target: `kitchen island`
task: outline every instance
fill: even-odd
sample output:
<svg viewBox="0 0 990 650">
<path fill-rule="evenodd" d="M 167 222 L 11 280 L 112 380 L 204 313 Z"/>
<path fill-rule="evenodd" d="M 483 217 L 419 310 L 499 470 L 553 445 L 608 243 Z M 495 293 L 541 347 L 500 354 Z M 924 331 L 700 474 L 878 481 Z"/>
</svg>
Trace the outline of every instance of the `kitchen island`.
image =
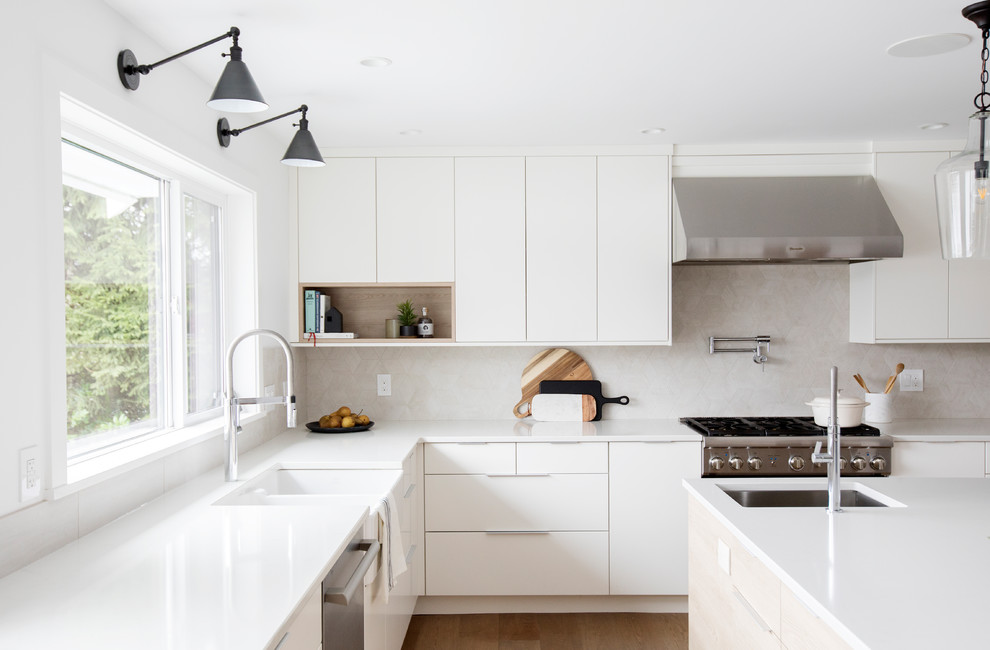
<svg viewBox="0 0 990 650">
<path fill-rule="evenodd" d="M 362 468 L 403 469 L 403 462 L 420 442 L 699 442 L 699 437 L 674 420 L 617 420 L 583 423 L 505 421 L 448 421 L 378 422 L 371 431 L 341 435 L 313 434 L 301 428 L 291 430 L 240 456 L 240 482 L 226 483 L 220 466 L 0 580 L 0 648 L 146 649 L 199 648 L 242 650 L 273 648 L 353 536 L 363 526 L 376 500 L 328 506 L 215 505 L 218 501 L 277 463 L 284 467 L 357 469 Z"/>
<path fill-rule="evenodd" d="M 839 641 L 853 648 L 885 649 L 987 647 L 986 615 L 990 610 L 990 482 L 985 479 L 914 478 L 843 479 L 843 490 L 860 487 L 866 492 L 875 491 L 896 503 L 890 507 L 850 508 L 831 516 L 821 507 L 789 508 L 744 508 L 720 488 L 751 487 L 759 489 L 802 486 L 825 489 L 825 479 L 774 479 L 748 480 L 691 479 L 683 481 L 694 510 L 692 536 L 712 519 L 714 529 L 731 538 L 712 546 L 692 546 L 691 582 L 726 573 L 737 562 L 743 569 L 750 555 L 768 571 L 751 598 L 737 596 L 765 629 L 757 632 L 767 647 L 793 647 L 787 643 L 801 629 L 787 630 L 786 600 L 799 601 L 796 612 L 832 630 Z M 698 615 L 718 616 L 696 603 L 703 608 Z M 738 543 L 742 550 L 731 554 L 732 544 Z"/>
</svg>

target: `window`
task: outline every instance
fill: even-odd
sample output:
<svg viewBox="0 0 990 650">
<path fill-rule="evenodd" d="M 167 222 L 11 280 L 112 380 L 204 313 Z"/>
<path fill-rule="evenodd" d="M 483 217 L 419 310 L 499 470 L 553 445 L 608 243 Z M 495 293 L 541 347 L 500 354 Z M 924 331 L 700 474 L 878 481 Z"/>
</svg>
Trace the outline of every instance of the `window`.
<svg viewBox="0 0 990 650">
<path fill-rule="evenodd" d="M 97 149 L 65 137 L 62 143 L 66 385 L 66 424 L 69 461 L 81 460 L 128 443 L 220 415 L 223 349 L 221 235 L 224 200 L 186 179 L 133 162 L 128 156 Z"/>
</svg>

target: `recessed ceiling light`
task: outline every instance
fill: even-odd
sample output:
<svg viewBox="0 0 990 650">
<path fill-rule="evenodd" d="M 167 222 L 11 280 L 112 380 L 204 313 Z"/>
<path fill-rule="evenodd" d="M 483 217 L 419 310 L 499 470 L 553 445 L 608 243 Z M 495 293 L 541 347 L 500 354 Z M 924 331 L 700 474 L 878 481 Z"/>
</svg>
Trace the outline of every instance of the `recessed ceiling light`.
<svg viewBox="0 0 990 650">
<path fill-rule="evenodd" d="M 931 123 L 922 125 L 919 127 L 923 130 L 938 130 L 944 128 L 948 126 L 948 124 L 943 122 L 937 123 Z"/>
<path fill-rule="evenodd" d="M 924 35 L 903 40 L 892 45 L 887 48 L 887 53 L 892 56 L 899 57 L 921 57 L 932 56 L 956 50 L 966 46 L 972 40 L 969 35 L 957 33 L 943 33 L 939 34 Z"/>
<path fill-rule="evenodd" d="M 641 130 L 641 134 L 652 135 L 656 135 L 664 133 L 666 129 L 657 127 L 652 127 L 654 128 L 649 128 Z"/>
<path fill-rule="evenodd" d="M 368 57 L 360 61 L 360 64 L 367 67 L 386 67 L 392 64 L 392 61 L 390 59 L 383 57 Z"/>
<path fill-rule="evenodd" d="M 410 129 L 408 130 L 400 131 L 399 134 L 405 136 L 414 136 L 421 135 L 422 131 L 418 129 Z"/>
</svg>

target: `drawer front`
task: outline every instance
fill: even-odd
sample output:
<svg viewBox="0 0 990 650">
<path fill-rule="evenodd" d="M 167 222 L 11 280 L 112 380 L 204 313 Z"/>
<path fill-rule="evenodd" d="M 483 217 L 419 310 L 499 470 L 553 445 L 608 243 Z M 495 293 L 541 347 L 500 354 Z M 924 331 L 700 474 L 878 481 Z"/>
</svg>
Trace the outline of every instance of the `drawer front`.
<svg viewBox="0 0 990 650">
<path fill-rule="evenodd" d="M 516 451 L 517 455 L 517 473 L 608 473 L 608 448 L 606 443 L 571 442 L 563 443 L 518 443 Z"/>
<path fill-rule="evenodd" d="M 425 474 L 471 474 L 512 473 L 516 472 L 515 459 L 515 443 L 430 443 L 425 445 Z"/>
<path fill-rule="evenodd" d="M 474 475 L 434 475 L 426 477 L 426 531 L 505 531 L 608 530 L 608 476 L 603 474 L 556 474 L 529 476 L 520 474 L 500 476 Z"/>
<path fill-rule="evenodd" d="M 427 595 L 480 595 L 501 596 L 524 595 L 605 595 L 608 591 L 608 541 L 606 532 L 556 532 L 545 534 L 427 533 Z"/>
<path fill-rule="evenodd" d="M 781 586 L 781 641 L 783 646 L 792 650 L 849 650 L 851 646 L 847 643 L 824 621 L 809 610 L 787 586 Z"/>
</svg>

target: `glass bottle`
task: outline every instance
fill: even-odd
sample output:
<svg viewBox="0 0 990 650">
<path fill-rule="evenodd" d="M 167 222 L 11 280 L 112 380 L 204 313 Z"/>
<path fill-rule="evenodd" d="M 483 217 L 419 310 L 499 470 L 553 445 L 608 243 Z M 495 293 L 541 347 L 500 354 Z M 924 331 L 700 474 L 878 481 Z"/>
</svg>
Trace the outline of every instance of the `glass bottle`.
<svg viewBox="0 0 990 650">
<path fill-rule="evenodd" d="M 420 338 L 434 338 L 434 327 L 433 320 L 428 315 L 428 307 L 422 307 L 422 316 L 418 319 L 417 326 L 417 336 Z"/>
</svg>

